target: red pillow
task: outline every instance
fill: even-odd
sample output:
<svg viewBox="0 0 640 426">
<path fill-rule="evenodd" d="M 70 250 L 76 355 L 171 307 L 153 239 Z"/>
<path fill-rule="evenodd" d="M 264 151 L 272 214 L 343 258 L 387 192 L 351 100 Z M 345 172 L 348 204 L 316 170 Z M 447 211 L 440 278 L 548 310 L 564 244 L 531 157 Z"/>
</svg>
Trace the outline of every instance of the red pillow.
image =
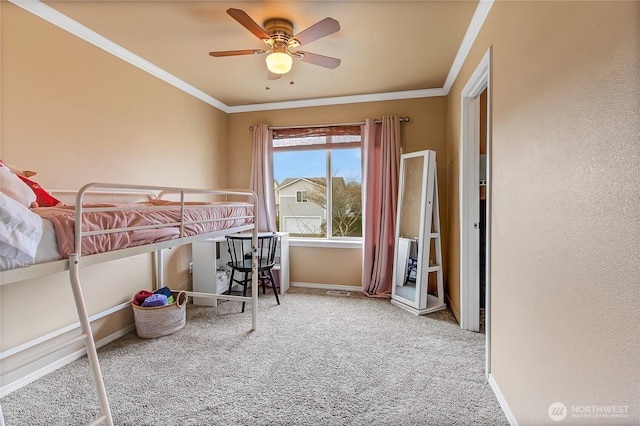
<svg viewBox="0 0 640 426">
<path fill-rule="evenodd" d="M 36 196 L 37 207 L 50 207 L 60 205 L 65 205 L 60 201 L 52 196 L 46 191 L 37 183 L 23 176 L 19 175 L 17 176 L 32 189 Z"/>
</svg>

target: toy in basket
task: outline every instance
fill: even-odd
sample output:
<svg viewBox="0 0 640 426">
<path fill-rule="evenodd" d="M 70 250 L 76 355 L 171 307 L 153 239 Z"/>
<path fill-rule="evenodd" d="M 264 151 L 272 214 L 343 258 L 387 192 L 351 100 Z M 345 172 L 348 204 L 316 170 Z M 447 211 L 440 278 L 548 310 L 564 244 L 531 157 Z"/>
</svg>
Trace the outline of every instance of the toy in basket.
<svg viewBox="0 0 640 426">
<path fill-rule="evenodd" d="M 171 295 L 174 299 L 173 303 L 166 304 L 158 306 L 145 306 L 139 302 L 141 294 L 144 294 L 144 290 L 140 292 L 135 296 L 132 304 L 137 335 L 142 338 L 154 338 L 168 335 L 174 333 L 183 328 L 186 322 L 186 305 L 188 298 L 186 291 L 170 291 Z M 151 295 L 155 295 L 153 293 L 145 292 Z"/>
</svg>

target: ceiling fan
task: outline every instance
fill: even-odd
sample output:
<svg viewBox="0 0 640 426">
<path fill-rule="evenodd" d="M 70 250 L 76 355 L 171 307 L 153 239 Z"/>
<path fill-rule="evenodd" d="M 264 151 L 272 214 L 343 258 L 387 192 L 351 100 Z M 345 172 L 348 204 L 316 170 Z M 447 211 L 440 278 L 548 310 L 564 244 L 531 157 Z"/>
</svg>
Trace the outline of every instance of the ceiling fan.
<svg viewBox="0 0 640 426">
<path fill-rule="evenodd" d="M 321 55 L 295 49 L 299 47 L 336 32 L 340 30 L 340 25 L 335 19 L 328 17 L 293 36 L 293 22 L 280 18 L 267 19 L 264 23 L 264 28 L 260 26 L 245 12 L 239 9 L 229 8 L 226 13 L 233 18 L 258 38 L 269 46 L 265 49 L 252 49 L 210 52 L 209 56 L 220 57 L 268 53 L 266 60 L 269 79 L 276 79 L 290 71 L 294 59 L 331 69 L 338 67 L 342 63 L 340 59 Z"/>
</svg>

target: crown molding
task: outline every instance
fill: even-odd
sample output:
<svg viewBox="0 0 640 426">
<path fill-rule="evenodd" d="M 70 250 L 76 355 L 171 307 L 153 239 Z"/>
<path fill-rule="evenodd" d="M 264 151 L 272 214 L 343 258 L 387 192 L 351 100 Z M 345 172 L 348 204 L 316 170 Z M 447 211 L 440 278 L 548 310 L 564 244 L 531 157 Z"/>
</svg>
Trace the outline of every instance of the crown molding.
<svg viewBox="0 0 640 426">
<path fill-rule="evenodd" d="M 322 106 L 354 103 L 383 101 L 441 96 L 447 96 L 443 88 L 436 88 L 434 89 L 428 89 L 404 91 L 380 93 L 374 94 L 333 97 L 311 99 L 257 104 L 252 104 L 228 107 L 229 113 L 250 112 L 257 111 Z"/>
<path fill-rule="evenodd" d="M 482 27 L 493 5 L 494 0 L 480 0 L 475 11 L 455 58 L 448 75 L 443 86 L 443 90 L 448 94 L 460 71 L 476 39 L 478 34 Z"/>
<path fill-rule="evenodd" d="M 233 113 L 332 105 L 420 98 L 442 96 L 447 95 L 457 76 L 495 0 L 480 0 L 444 84 L 442 88 L 438 88 L 335 97 L 233 106 L 229 106 L 146 60 L 38 0 L 8 0 L 13 4 L 80 38 L 187 93 L 226 113 Z"/>
</svg>

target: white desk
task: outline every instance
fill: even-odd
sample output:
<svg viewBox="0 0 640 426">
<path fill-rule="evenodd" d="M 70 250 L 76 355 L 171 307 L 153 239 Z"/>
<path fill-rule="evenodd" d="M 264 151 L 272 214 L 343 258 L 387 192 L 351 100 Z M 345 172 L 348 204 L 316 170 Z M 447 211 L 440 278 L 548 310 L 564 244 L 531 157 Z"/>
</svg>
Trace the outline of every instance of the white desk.
<svg viewBox="0 0 640 426">
<path fill-rule="evenodd" d="M 217 294 L 221 294 L 227 291 L 229 284 L 227 279 L 220 283 L 217 280 L 217 268 L 220 266 L 225 268 L 229 258 L 225 236 L 219 237 L 192 243 L 192 257 L 193 269 L 192 273 L 193 287 L 193 292 L 199 292 Z M 279 237 L 278 247 L 276 253 L 276 264 L 272 270 L 278 271 L 278 276 L 276 280 L 279 284 L 281 294 L 286 292 L 289 287 L 289 233 L 278 232 Z M 217 301 L 202 297 L 194 297 L 193 304 L 211 306 L 216 306 Z"/>
</svg>

